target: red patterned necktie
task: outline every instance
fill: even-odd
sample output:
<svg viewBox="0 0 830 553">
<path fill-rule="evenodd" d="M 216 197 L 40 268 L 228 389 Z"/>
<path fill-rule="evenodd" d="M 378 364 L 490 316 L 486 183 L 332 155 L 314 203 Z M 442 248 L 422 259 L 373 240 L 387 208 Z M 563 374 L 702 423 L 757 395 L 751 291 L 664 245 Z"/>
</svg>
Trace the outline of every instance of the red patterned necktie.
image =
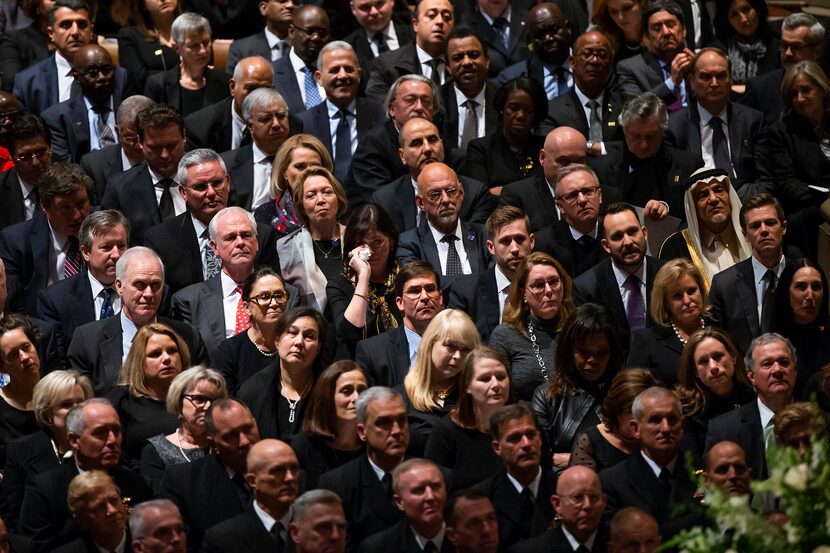
<svg viewBox="0 0 830 553">
<path fill-rule="evenodd" d="M 239 295 L 239 299 L 237 305 L 236 314 L 235 335 L 245 331 L 251 327 L 250 317 L 243 300 L 242 295 L 242 286 L 237 286 L 235 290 Z"/>
</svg>

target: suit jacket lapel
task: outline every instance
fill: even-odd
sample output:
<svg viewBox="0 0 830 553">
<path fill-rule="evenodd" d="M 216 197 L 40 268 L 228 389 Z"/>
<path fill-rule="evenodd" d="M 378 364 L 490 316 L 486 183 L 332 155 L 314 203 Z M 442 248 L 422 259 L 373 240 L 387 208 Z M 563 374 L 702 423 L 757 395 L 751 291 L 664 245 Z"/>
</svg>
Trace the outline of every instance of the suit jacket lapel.
<svg viewBox="0 0 830 553">
<path fill-rule="evenodd" d="M 198 320 L 197 326 L 202 326 L 198 323 L 206 324 L 216 345 L 225 340 L 226 334 L 223 300 L 221 281 L 220 277 L 216 276 L 205 282 L 205 286 L 201 290 L 199 296 L 199 301 L 203 308 L 203 314 L 207 320 L 203 322 Z"/>
<path fill-rule="evenodd" d="M 18 175 L 15 169 L 13 168 L 6 172 L 3 179 L 3 187 L 7 190 L 2 193 L 2 197 L 7 198 L 8 202 L 3 208 L 11 219 L 19 221 L 24 221 L 24 207 L 23 202 L 24 200 L 19 182 Z"/>
<path fill-rule="evenodd" d="M 408 372 L 410 363 L 408 342 L 405 331 L 402 326 L 392 331 L 390 338 L 393 346 L 390 352 L 391 356 L 395 362 L 394 367 L 402 368 L 399 374 L 394 375 L 396 382 L 402 382 Z"/>
<path fill-rule="evenodd" d="M 738 295 L 739 299 L 751 331 L 760 328 L 760 323 L 757 310 L 757 297 L 754 280 L 754 274 L 750 258 L 738 264 L 737 269 L 737 278 L 735 290 Z"/>
<path fill-rule="evenodd" d="M 391 518 L 387 515 L 394 508 L 389 497 L 388 497 L 379 480 L 369 464 L 368 457 L 363 456 L 360 463 L 361 479 L 361 485 L 365 504 L 374 511 L 380 519 L 390 525 L 396 522 L 395 518 Z M 390 511 L 380 512 L 374 507 L 385 504 L 389 504 Z"/>
<path fill-rule="evenodd" d="M 139 195 L 144 203 L 146 212 L 151 216 L 153 223 L 158 224 L 162 222 L 159 212 L 158 203 L 155 194 L 155 187 L 152 180 L 148 166 L 146 164 L 141 170 L 141 177 L 138 181 L 139 185 L 135 193 Z"/>
<path fill-rule="evenodd" d="M 744 141 L 746 136 L 742 119 L 741 113 L 738 109 L 734 109 L 731 101 L 727 105 L 728 128 L 729 134 L 730 157 L 732 162 L 733 168 L 740 168 L 740 163 Z"/>
<path fill-rule="evenodd" d="M 46 92 L 45 90 L 47 101 L 49 106 L 59 103 L 59 88 L 57 68 L 55 58 L 55 53 L 49 58 L 51 62 L 44 64 L 44 70 L 47 87 Z M 31 109 L 35 106 L 28 106 Z"/>
<path fill-rule="evenodd" d="M 761 420 L 760 413 L 756 400 L 740 408 L 742 425 L 751 437 L 752 446 L 754 450 L 751 457 L 760 461 L 763 473 L 767 472 L 766 456 L 764 434 L 761 425 Z M 753 477 L 761 479 L 765 478 L 766 474 L 759 474 Z M 750 458 L 749 453 L 746 457 Z"/>
<path fill-rule="evenodd" d="M 498 115 L 494 106 L 494 98 L 497 90 L 496 87 L 487 82 L 485 86 L 485 125 L 486 135 L 496 131 L 494 130 L 499 126 Z"/>
<path fill-rule="evenodd" d="M 483 307 L 489 327 L 493 329 L 500 324 L 500 314 L 498 308 L 499 304 L 497 284 L 495 274 L 495 266 L 485 271 L 482 278 L 479 279 L 478 294 L 482 301 L 480 305 Z"/>
<path fill-rule="evenodd" d="M 589 122 L 586 118 L 585 113 L 574 88 L 564 95 L 562 100 L 564 107 L 566 113 L 573 113 L 575 116 L 575 122 L 579 123 L 578 130 L 586 136 L 588 135 L 590 126 Z M 602 113 L 598 115 L 602 118 Z"/>
<path fill-rule="evenodd" d="M 70 99 L 72 133 L 74 137 L 74 147 L 76 152 L 90 152 L 91 143 L 91 133 L 98 131 L 90 128 L 88 114 L 83 97 L 79 95 Z"/>
<path fill-rule="evenodd" d="M 118 371 L 122 364 L 123 351 L 122 342 L 122 332 L 120 313 L 106 320 L 103 329 L 103 335 L 100 345 L 101 357 L 104 367 L 103 381 L 107 383 L 113 383 L 117 381 Z"/>
<path fill-rule="evenodd" d="M 30 236 L 31 249 L 33 257 L 35 270 L 35 274 L 33 278 L 33 283 L 41 283 L 44 288 L 48 282 L 49 274 L 51 239 L 49 229 L 48 220 L 45 214 L 43 213 L 35 216 L 40 218 L 37 223 L 32 226 L 32 232 Z"/>
<path fill-rule="evenodd" d="M 94 303 L 91 287 L 88 276 L 88 271 L 84 269 L 68 292 L 75 299 L 74 303 L 76 307 L 73 307 L 70 314 L 77 327 L 89 321 L 95 320 Z"/>
<path fill-rule="evenodd" d="M 233 172 L 236 177 L 232 184 L 237 201 L 247 204 L 251 204 L 253 197 L 254 177 L 253 154 L 253 148 L 252 144 L 246 144 L 240 148 L 237 154 L 234 167 L 236 170 Z M 241 206 L 247 209 L 253 206 Z"/>
<path fill-rule="evenodd" d="M 170 105 L 179 108 L 181 107 L 180 87 L 178 85 L 181 75 L 181 70 L 179 66 L 175 71 L 169 71 L 165 73 L 165 77 L 163 85 L 165 90 L 166 102 Z"/>
<path fill-rule="evenodd" d="M 610 259 L 603 262 L 604 263 L 601 269 L 598 273 L 598 287 L 606 298 L 606 307 L 611 311 L 613 320 L 623 321 L 627 321 L 625 310 L 619 290 L 616 279 L 613 272 Z M 627 323 L 626 325 L 626 333 L 628 332 Z"/>
<path fill-rule="evenodd" d="M 469 226 L 462 222 L 461 227 L 462 236 L 460 238 L 463 244 L 468 257 L 472 273 L 474 274 L 484 270 L 485 266 L 482 266 L 481 249 L 479 241 L 479 235 L 474 232 Z"/>
<path fill-rule="evenodd" d="M 512 58 L 516 50 L 520 48 L 526 48 L 527 46 L 526 41 L 522 40 L 522 35 L 526 25 L 524 17 L 520 17 L 518 13 L 514 12 L 511 15 L 511 19 L 508 51 L 508 55 Z"/>
<path fill-rule="evenodd" d="M 447 91 L 444 108 L 446 113 L 445 140 L 449 141 L 453 147 L 458 147 L 458 130 L 460 123 L 455 88 L 452 83 L 446 83 Z"/>
<path fill-rule="evenodd" d="M 417 207 L 415 204 L 415 193 L 411 183 L 411 177 L 408 172 L 406 175 L 402 176 L 399 182 L 399 193 L 396 197 L 400 200 L 398 204 L 402 213 L 404 226 L 407 227 L 415 222 L 417 225 Z"/>
<path fill-rule="evenodd" d="M 356 102 L 356 112 L 357 128 L 359 136 L 366 132 L 370 131 L 373 127 L 371 119 L 367 116 L 368 106 L 366 108 L 367 100 L 359 97 Z M 329 132 L 326 136 L 330 136 Z M 326 127 L 327 130 L 330 127 Z"/>
<path fill-rule="evenodd" d="M 312 108 L 312 114 L 314 118 L 315 125 L 320 132 L 319 134 L 323 139 L 323 143 L 330 152 L 334 155 L 333 147 L 331 139 L 330 127 L 328 117 L 328 110 L 326 102 L 324 102 Z"/>
<path fill-rule="evenodd" d="M 437 245 L 429 228 L 428 224 L 425 222 L 418 226 L 418 230 L 419 240 L 423 246 L 425 258 L 440 273 L 441 269 L 440 257 L 437 250 Z"/>
</svg>

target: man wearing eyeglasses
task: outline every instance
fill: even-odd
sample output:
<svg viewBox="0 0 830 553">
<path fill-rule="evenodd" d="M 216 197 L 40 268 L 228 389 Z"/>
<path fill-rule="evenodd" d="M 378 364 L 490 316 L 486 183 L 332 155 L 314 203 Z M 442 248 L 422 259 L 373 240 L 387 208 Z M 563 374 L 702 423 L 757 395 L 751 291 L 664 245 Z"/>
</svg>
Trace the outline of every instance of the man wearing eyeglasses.
<svg viewBox="0 0 830 553">
<path fill-rule="evenodd" d="M 0 211 L 0 230 L 14 224 L 29 220 L 40 212 L 38 182 L 42 174 L 52 162 L 51 147 L 51 133 L 43 121 L 35 115 L 16 112 L 10 128 L 8 148 L 15 167 L 0 174 L 0 203 L 3 207 Z"/>
<path fill-rule="evenodd" d="M 121 102 L 123 90 L 126 86 L 127 77 L 126 70 L 120 67 L 115 67 L 108 51 L 97 44 L 90 44 L 81 47 L 75 54 L 72 72 L 75 82 L 80 87 L 81 93 L 65 101 L 52 106 L 43 112 L 42 117 L 52 131 L 53 139 L 53 155 L 56 160 L 78 163 L 83 155 L 91 151 L 100 149 L 117 143 L 115 111 Z"/>
<path fill-rule="evenodd" d="M 298 113 L 320 104 L 326 97 L 325 87 L 315 79 L 317 59 L 320 51 L 330 38 L 330 24 L 328 15 L 321 7 L 313 5 L 304 5 L 295 9 L 292 22 L 287 33 L 292 46 L 288 55 L 281 58 L 273 64 L 275 89 L 283 96 L 291 113 Z"/>
<path fill-rule="evenodd" d="M 397 254 L 400 264 L 419 259 L 430 262 L 440 273 L 445 286 L 461 275 L 479 272 L 487 268 L 492 258 L 486 247 L 486 230 L 479 224 L 461 222 L 460 212 L 464 197 L 464 189 L 455 171 L 443 163 L 435 162 L 425 166 L 418 178 L 418 191 L 415 204 L 425 213 L 425 218 L 417 227 L 401 234 Z"/>
<path fill-rule="evenodd" d="M 185 553 L 187 549 L 187 530 L 178 508 L 172 501 L 165 499 L 159 499 L 140 503 L 134 508 L 129 517 L 129 524 L 132 540 L 132 551 L 136 553 Z"/>
</svg>

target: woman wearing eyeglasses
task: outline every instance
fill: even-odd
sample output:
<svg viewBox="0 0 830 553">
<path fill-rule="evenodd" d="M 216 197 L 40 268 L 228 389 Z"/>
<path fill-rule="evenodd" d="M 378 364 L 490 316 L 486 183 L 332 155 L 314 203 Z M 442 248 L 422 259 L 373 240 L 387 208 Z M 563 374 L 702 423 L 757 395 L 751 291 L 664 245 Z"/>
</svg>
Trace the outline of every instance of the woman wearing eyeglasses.
<svg viewBox="0 0 830 553">
<path fill-rule="evenodd" d="M 512 385 L 519 400 L 529 401 L 537 387 L 553 378 L 553 362 L 556 351 L 558 334 L 564 326 L 564 322 L 573 310 L 572 291 L 572 281 L 559 262 L 546 253 L 536 252 L 528 256 L 516 270 L 504 310 L 503 323 L 493 330 L 489 345 L 508 360 L 512 369 Z"/>
<path fill-rule="evenodd" d="M 170 385 L 166 399 L 167 412 L 177 417 L 180 425 L 172 432 L 167 434 L 159 434 L 149 438 L 142 451 L 140 470 L 141 474 L 150 484 L 154 492 L 158 493 L 165 468 L 169 465 L 191 462 L 206 455 L 208 447 L 205 422 L 205 415 L 212 401 L 227 396 L 227 390 L 224 378 L 215 370 L 198 365 L 183 372 L 174 378 Z"/>
<path fill-rule="evenodd" d="M 235 395 L 242 384 L 249 378 L 275 361 L 277 357 L 277 328 L 279 321 L 287 307 L 288 296 L 283 279 L 275 270 L 267 266 L 262 266 L 247 277 L 242 286 L 242 297 L 250 317 L 251 325 L 249 329 L 221 342 L 213 356 L 213 366 L 225 378 L 230 395 Z"/>
</svg>

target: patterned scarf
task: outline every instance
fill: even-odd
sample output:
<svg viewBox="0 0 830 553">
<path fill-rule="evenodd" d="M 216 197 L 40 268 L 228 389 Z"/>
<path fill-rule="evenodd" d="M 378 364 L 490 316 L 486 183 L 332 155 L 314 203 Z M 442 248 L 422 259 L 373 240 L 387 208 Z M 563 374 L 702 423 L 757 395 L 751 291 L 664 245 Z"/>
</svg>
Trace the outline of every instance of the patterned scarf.
<svg viewBox="0 0 830 553">
<path fill-rule="evenodd" d="M 732 78 L 734 84 L 745 84 L 749 79 L 753 78 L 757 75 L 759 63 L 765 58 L 767 50 L 767 44 L 760 40 L 750 44 L 744 43 L 739 41 L 736 36 L 729 38 L 728 55 L 732 65 Z"/>
</svg>

